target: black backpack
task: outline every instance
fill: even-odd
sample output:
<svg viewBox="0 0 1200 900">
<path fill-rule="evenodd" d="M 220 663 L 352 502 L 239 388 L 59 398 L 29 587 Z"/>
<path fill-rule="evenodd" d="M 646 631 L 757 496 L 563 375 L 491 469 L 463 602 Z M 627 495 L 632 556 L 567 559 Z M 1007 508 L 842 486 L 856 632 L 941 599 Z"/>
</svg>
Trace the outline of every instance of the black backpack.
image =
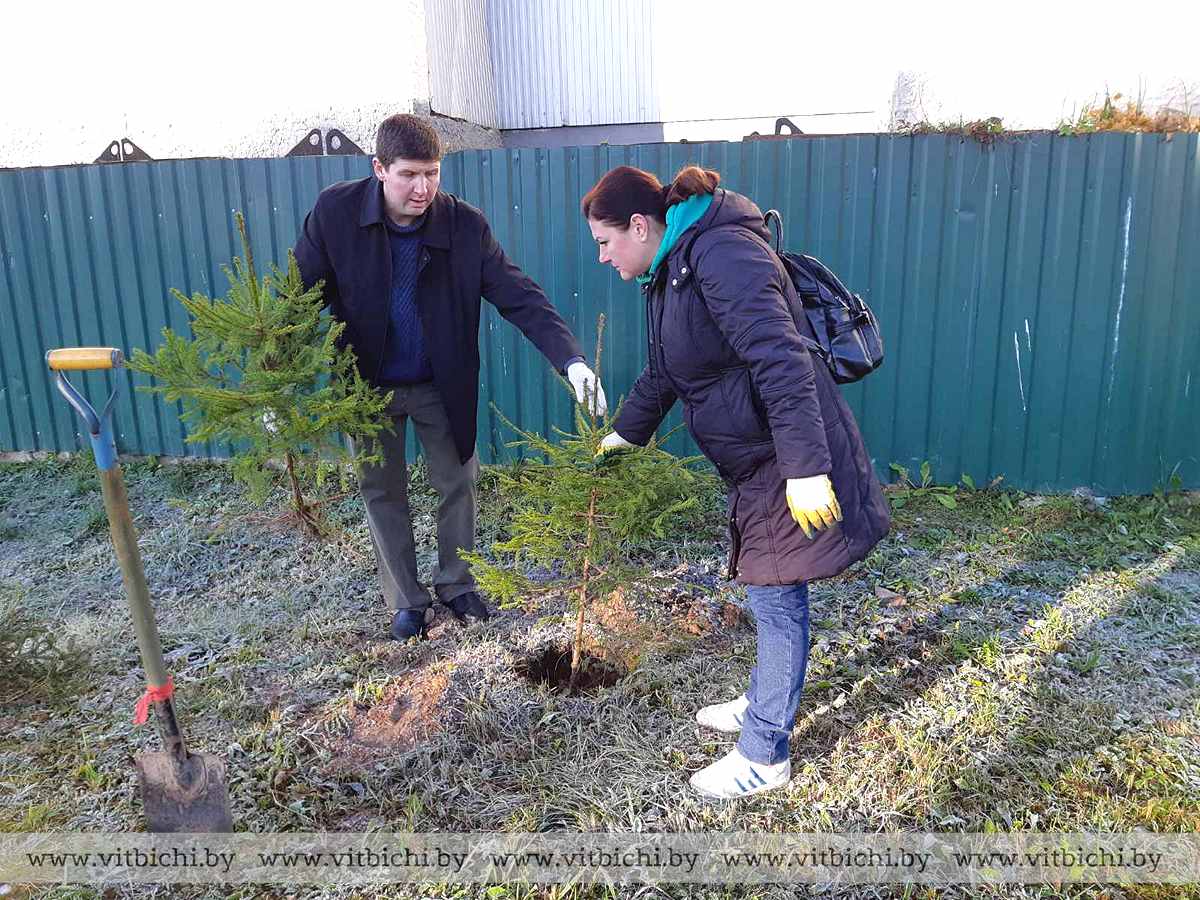
<svg viewBox="0 0 1200 900">
<path fill-rule="evenodd" d="M 884 358 L 883 343 L 877 318 L 867 304 L 859 295 L 851 293 L 834 273 L 813 256 L 783 251 L 783 226 L 781 214 L 772 208 L 763 216 L 768 228 L 775 222 L 775 251 L 783 263 L 800 297 L 809 328 L 805 329 L 797 318 L 797 327 L 803 336 L 815 338 L 818 347 L 812 349 L 826 362 L 836 383 L 853 383 L 880 367 Z"/>
</svg>

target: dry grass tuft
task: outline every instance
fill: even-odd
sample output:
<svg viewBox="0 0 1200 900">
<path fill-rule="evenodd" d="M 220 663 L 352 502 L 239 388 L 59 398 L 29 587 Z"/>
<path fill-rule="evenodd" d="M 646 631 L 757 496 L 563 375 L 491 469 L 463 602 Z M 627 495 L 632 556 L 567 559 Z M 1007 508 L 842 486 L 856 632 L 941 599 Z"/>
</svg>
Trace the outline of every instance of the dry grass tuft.
<svg viewBox="0 0 1200 900">
<path fill-rule="evenodd" d="M 1110 94 L 1106 91 L 1103 101 L 1086 106 L 1075 119 L 1063 122 L 1058 131 L 1064 134 L 1078 134 L 1102 132 L 1167 133 L 1200 133 L 1200 115 L 1193 114 L 1187 109 L 1180 109 L 1166 106 L 1154 111 L 1146 110 L 1143 98 L 1131 99 L 1119 93 Z"/>
</svg>

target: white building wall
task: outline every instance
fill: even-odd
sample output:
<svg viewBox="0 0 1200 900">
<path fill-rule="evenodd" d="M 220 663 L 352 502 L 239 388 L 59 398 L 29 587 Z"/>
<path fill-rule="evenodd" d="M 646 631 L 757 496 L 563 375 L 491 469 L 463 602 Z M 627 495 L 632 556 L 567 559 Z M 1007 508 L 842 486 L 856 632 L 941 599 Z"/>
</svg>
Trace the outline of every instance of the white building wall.
<svg viewBox="0 0 1200 900">
<path fill-rule="evenodd" d="M 493 67 L 495 71 L 499 125 L 502 130 L 651 122 L 660 121 L 654 59 L 656 31 L 654 0 L 486 0 Z"/>
<path fill-rule="evenodd" d="M 430 106 L 437 113 L 492 128 L 498 127 L 496 94 L 487 23 L 486 0 L 425 0 L 431 97 Z"/>
</svg>

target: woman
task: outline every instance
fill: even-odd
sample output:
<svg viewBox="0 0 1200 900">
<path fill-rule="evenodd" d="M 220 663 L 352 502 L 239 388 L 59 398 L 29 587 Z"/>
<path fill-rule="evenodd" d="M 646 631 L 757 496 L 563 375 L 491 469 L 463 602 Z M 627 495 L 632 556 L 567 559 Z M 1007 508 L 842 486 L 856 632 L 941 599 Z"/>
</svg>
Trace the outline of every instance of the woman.
<svg viewBox="0 0 1200 900">
<path fill-rule="evenodd" d="M 647 306 L 649 360 L 602 444 L 601 452 L 646 443 L 677 399 L 682 401 L 688 430 L 727 484 L 731 540 L 730 575 L 745 585 L 757 626 L 757 659 L 746 693 L 734 700 L 705 707 L 696 714 L 700 725 L 740 735 L 735 750 L 692 776 L 691 785 L 707 797 L 730 798 L 778 788 L 790 779 L 789 738 L 801 696 L 808 655 L 808 581 L 836 575 L 865 556 L 889 529 L 889 512 L 855 422 L 824 363 L 806 349 L 807 327 L 796 291 L 772 249 L 761 211 L 747 198 L 719 188 L 718 173 L 688 166 L 665 188 L 649 173 L 624 165 L 607 173 L 584 198 L 581 208 L 599 248 L 599 262 L 614 265 L 623 280 L 639 280 Z M 792 308 L 806 330 L 803 341 Z"/>
</svg>

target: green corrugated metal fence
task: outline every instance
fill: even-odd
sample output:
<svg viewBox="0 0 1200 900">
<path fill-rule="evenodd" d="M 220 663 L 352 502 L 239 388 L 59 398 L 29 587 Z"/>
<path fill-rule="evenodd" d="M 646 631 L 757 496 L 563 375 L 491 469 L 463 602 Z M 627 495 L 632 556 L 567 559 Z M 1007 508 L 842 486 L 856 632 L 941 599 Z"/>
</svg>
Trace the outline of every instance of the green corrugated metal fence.
<svg viewBox="0 0 1200 900">
<path fill-rule="evenodd" d="M 846 390 L 882 476 L 893 460 L 913 468 L 928 458 L 939 481 L 956 481 L 961 473 L 1042 491 L 1087 485 L 1102 493 L 1145 492 L 1178 473 L 1188 487 L 1200 487 L 1200 392 L 1200 340 L 1200 165 L 1197 136 L 1107 134 L 1069 137 L 1038 133 L 1003 138 L 987 146 L 952 136 L 838 136 L 762 142 L 462 152 L 446 159 L 443 186 L 483 209 L 508 253 L 543 286 L 587 348 L 593 345 L 597 313 L 607 314 L 604 382 L 611 398 L 626 392 L 645 360 L 643 313 L 637 291 L 595 261 L 595 248 L 577 210 L 581 195 L 611 166 L 628 163 L 667 176 L 694 161 L 721 171 L 724 184 L 784 213 L 789 246 L 820 256 L 870 302 L 882 320 L 888 357 L 883 369 Z M 42 355 L 48 347 L 81 344 L 154 347 L 162 326 L 185 327 L 182 311 L 167 289 L 224 293 L 222 267 L 236 252 L 232 212 L 245 210 L 257 258 L 282 260 L 321 186 L 368 173 L 366 158 L 322 157 L 266 160 L 193 160 L 0 171 L 0 449 L 61 450 L 80 447 L 77 424 L 46 378 Z M 484 325 L 480 450 L 485 460 L 503 457 L 506 436 L 487 408 L 493 401 L 516 423 L 541 431 L 569 422 L 570 402 L 532 346 L 488 307 Z M 190 447 L 174 413 L 149 395 L 127 393 L 117 413 L 123 452 L 221 455 L 227 447 Z M 671 448 L 696 452 L 682 434 Z M 108 376 L 87 376 L 98 391 Z"/>
</svg>

